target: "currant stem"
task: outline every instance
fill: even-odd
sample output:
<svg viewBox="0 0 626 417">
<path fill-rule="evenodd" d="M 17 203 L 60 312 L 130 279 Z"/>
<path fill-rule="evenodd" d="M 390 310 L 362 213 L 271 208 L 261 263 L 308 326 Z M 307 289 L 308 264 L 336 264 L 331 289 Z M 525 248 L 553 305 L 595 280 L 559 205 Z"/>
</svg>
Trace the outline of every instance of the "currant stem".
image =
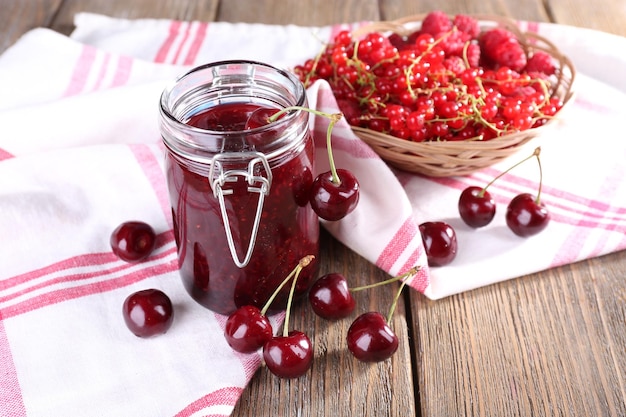
<svg viewBox="0 0 626 417">
<path fill-rule="evenodd" d="M 420 268 L 416 266 L 407 271 L 403 276 L 408 279 L 403 280 L 395 296 L 387 316 L 387 324 L 390 324 L 398 302 L 400 296 L 404 288 L 412 279 L 416 275 Z M 411 279 L 407 278 L 411 277 Z"/>
<path fill-rule="evenodd" d="M 289 295 L 287 302 L 286 311 L 283 328 L 283 338 L 288 336 L 289 323 L 290 313 L 293 297 L 295 290 L 296 284 L 301 271 L 304 267 L 308 266 L 314 257 L 315 256 L 310 255 L 302 259 L 301 260 L 296 267 L 293 272 L 294 277 L 292 283 L 290 290 Z"/>
<path fill-rule="evenodd" d="M 315 257 L 312 255 L 308 255 L 300 259 L 299 263 L 281 283 L 272 294 L 266 303 L 261 310 L 261 314 L 264 316 L 278 294 L 287 283 L 291 280 L 294 275 L 299 274 L 299 271 L 310 264 Z"/>
<path fill-rule="evenodd" d="M 501 173 L 490 181 L 479 193 L 479 196 L 482 197 L 487 190 L 487 188 L 493 184 L 497 180 L 518 166 L 530 159 L 536 156 L 539 161 L 539 156 L 541 149 L 540 147 L 537 147 L 532 154 L 523 159 L 507 169 L 507 170 Z M 541 176 L 541 164 L 539 164 L 540 170 L 540 178 Z M 539 192 L 541 191 L 541 182 L 540 184 Z M 539 197 L 539 193 L 538 195 L 537 200 Z"/>
</svg>

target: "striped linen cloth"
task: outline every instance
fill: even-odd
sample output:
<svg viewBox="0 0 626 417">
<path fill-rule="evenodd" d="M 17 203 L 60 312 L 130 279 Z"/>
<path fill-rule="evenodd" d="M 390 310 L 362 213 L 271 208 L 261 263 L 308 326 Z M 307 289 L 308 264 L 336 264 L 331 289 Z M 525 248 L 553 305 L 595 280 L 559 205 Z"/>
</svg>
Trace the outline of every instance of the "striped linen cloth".
<svg viewBox="0 0 626 417">
<path fill-rule="evenodd" d="M 318 27 L 117 19 L 91 14 L 78 14 L 74 33 L 69 38 L 45 29 L 34 29 L 0 57 L 0 307 L 0 416 L 228 416 L 245 386 L 262 362 L 259 354 L 240 355 L 231 351 L 221 336 L 226 319 L 193 303 L 180 284 L 163 170 L 157 115 L 158 98 L 165 84 L 193 65 L 225 59 L 253 59 L 289 68 L 318 53 L 323 42 L 348 25 Z M 467 177 L 434 179 L 392 171 L 341 122 L 335 129 L 334 145 L 338 165 L 352 169 L 361 181 L 363 195 L 357 210 L 342 221 L 323 225 L 345 244 L 392 275 L 416 264 L 424 266 L 412 287 L 433 299 L 626 248 L 626 144 L 620 135 L 626 97 L 626 40 L 620 37 L 564 26 L 521 22 L 522 28 L 539 32 L 556 43 L 577 65 L 576 98 L 553 131 L 529 145 L 528 150 L 541 144 L 544 170 L 543 198 L 553 217 L 547 230 L 529 239 L 517 238 L 505 226 L 502 209 L 515 194 L 535 191 L 537 176 L 535 164 L 524 164 L 490 188 L 501 209 L 490 226 L 473 231 L 461 223 L 455 208 L 460 191 L 468 185 L 483 185 L 511 164 L 510 160 Z M 125 328 L 121 315 L 121 303 L 130 292 L 151 287 L 162 289 L 174 300 L 175 323 L 167 334 L 148 340 L 138 339 Z M 108 245 L 109 232 L 125 220 L 144 220 L 158 231 L 158 247 L 147 261 L 130 265 L 115 258 Z M 460 250 L 454 263 L 443 268 L 427 268 L 418 228 L 420 221 L 446 220 L 456 228 Z M 311 107 L 335 112 L 336 104 L 328 86 L 320 82 L 308 90 Z M 312 117 L 310 126 L 319 145 L 318 169 L 325 170 L 325 120 Z"/>
</svg>

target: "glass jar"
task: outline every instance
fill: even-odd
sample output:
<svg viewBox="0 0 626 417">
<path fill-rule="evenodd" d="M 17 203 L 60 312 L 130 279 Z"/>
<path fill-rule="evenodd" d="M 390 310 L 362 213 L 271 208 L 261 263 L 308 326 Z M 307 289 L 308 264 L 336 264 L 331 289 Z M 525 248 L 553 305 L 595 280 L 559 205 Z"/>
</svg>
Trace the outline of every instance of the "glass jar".
<svg viewBox="0 0 626 417">
<path fill-rule="evenodd" d="M 307 107 L 305 89 L 298 79 L 290 73 L 262 63 L 247 61 L 224 61 L 193 68 L 165 89 L 160 99 L 160 130 L 166 149 L 166 170 L 181 277 L 187 291 L 197 302 L 218 313 L 229 314 L 241 305 L 254 305 L 261 308 L 302 257 L 313 254 L 317 259 L 301 272 L 296 289 L 297 296 L 306 292 L 316 274 L 319 243 L 319 221 L 308 202 L 314 169 L 314 146 L 308 127 L 308 112 L 294 109 L 272 123 L 253 123 L 257 116 L 290 106 Z M 290 285 L 286 285 L 272 305 L 272 309 L 285 308 Z"/>
</svg>

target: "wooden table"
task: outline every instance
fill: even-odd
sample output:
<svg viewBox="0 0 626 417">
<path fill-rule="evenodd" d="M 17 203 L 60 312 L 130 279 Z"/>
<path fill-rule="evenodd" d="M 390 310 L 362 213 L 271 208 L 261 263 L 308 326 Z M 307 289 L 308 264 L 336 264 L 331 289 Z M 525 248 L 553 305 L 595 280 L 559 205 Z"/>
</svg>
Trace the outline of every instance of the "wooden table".
<svg viewBox="0 0 626 417">
<path fill-rule="evenodd" d="M 297 308 L 292 319 L 293 326 L 310 333 L 313 338 L 318 359 L 310 373 L 297 380 L 278 380 L 263 368 L 256 374 L 233 413 L 238 416 L 626 416 L 626 251 L 535 274 L 432 302 L 414 291 L 406 291 L 392 325 L 402 341 L 393 359 L 373 366 L 355 361 L 345 348 L 344 336 L 350 320 L 331 324 L 316 318 L 308 308 Z M 339 1 L 309 0 L 2 0 L 0 8 L 0 52 L 7 48 L 28 30 L 42 25 L 67 34 L 72 30 L 73 15 L 82 10 L 126 18 L 155 17 L 217 21 L 237 21 L 279 24 L 322 25 L 362 20 L 383 20 L 438 9 L 451 13 L 480 13 L 505 15 L 520 19 L 546 21 L 598 29 L 626 36 L 626 8 L 623 0 L 486 0 L 469 2 L 458 0 L 343 0 Z M 364 282 L 385 277 L 383 273 L 327 235 L 323 235 L 322 272 L 338 271 Z M 397 287 L 393 286 L 357 294 L 357 302 L 364 308 L 386 312 Z"/>
</svg>

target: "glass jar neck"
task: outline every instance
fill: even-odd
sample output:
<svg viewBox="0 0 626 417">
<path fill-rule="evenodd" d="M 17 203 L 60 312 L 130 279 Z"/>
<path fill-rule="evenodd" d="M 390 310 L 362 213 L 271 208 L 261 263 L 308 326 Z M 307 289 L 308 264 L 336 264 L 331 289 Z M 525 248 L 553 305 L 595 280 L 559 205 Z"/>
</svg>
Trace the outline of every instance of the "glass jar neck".
<svg viewBox="0 0 626 417">
<path fill-rule="evenodd" d="M 160 102 L 160 128 L 164 143 L 170 151 L 177 159 L 189 161 L 194 166 L 210 165 L 215 155 L 227 153 L 235 157 L 239 153 L 243 154 L 258 153 L 264 154 L 271 166 L 281 164 L 282 160 L 301 150 L 308 134 L 308 112 L 301 110 L 290 111 L 274 122 L 250 129 L 226 130 L 212 130 L 195 127 L 189 124 L 190 118 L 220 105 L 256 105 L 261 107 L 281 109 L 292 106 L 307 107 L 306 92 L 301 82 L 292 74 L 266 64 L 250 61 L 223 61 L 209 64 L 192 69 L 180 77 L 163 91 Z"/>
</svg>

